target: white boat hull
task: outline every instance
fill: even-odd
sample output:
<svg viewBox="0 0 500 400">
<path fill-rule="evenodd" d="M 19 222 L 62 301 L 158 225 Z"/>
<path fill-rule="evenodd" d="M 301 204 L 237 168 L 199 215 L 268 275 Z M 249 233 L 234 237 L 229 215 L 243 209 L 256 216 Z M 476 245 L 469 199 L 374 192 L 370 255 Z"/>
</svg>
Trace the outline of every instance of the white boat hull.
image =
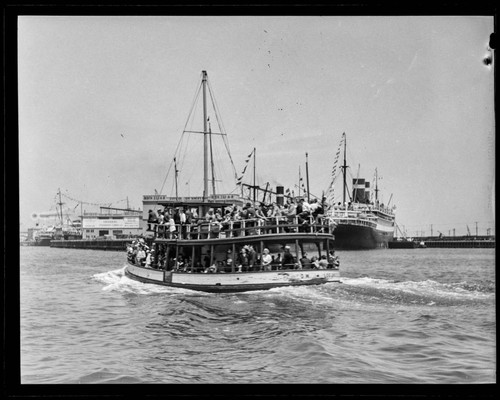
<svg viewBox="0 0 500 400">
<path fill-rule="evenodd" d="M 331 282 L 340 282 L 340 276 L 339 271 L 330 269 L 322 270 L 311 269 L 305 270 L 283 270 L 256 272 L 230 273 L 195 273 L 166 271 L 149 268 L 141 267 L 129 264 L 126 268 L 126 275 L 133 279 L 143 282 L 163 285 L 167 286 L 207 292 L 239 292 L 255 290 L 265 290 L 278 287 L 312 285 L 316 285 Z"/>
</svg>

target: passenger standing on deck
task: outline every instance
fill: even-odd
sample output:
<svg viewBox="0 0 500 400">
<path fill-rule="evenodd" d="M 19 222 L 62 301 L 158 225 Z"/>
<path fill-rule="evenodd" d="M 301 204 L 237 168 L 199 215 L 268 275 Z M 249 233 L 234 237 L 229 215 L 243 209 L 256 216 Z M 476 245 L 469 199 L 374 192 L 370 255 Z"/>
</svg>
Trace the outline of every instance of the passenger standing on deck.
<svg viewBox="0 0 500 400">
<path fill-rule="evenodd" d="M 172 212 L 170 209 L 169 214 L 168 228 L 169 232 L 169 238 L 175 238 L 175 233 L 176 229 L 175 222 L 174 218 L 172 214 Z"/>
<path fill-rule="evenodd" d="M 311 215 L 315 216 L 317 210 L 319 206 L 317 199 L 313 199 L 310 204 L 309 206 L 309 210 Z"/>
<path fill-rule="evenodd" d="M 258 225 L 261 226 L 265 225 L 266 224 L 268 219 L 265 213 L 266 211 L 266 209 L 264 203 L 260 203 L 260 205 L 255 209 L 256 217 L 258 220 Z M 264 228 L 263 232 L 261 231 L 260 233 L 267 233 L 267 232 Z"/>
<path fill-rule="evenodd" d="M 245 247 L 243 247 L 240 251 L 238 256 L 237 263 L 238 271 L 236 272 L 242 272 L 242 270 L 246 272 L 248 272 L 249 265 L 249 261 L 247 251 Z"/>
<path fill-rule="evenodd" d="M 253 270 L 254 267 L 256 262 L 256 252 L 252 245 L 248 245 L 246 246 L 245 246 L 247 251 L 248 257 L 249 266 L 249 270 Z"/>
<path fill-rule="evenodd" d="M 269 253 L 269 249 L 265 248 L 263 251 L 263 253 L 261 258 L 262 266 L 262 270 L 265 271 L 271 271 L 271 262 L 273 261 L 271 256 Z"/>
<path fill-rule="evenodd" d="M 185 238 L 186 226 L 186 215 L 183 208 L 181 207 L 179 210 L 179 215 L 180 233 L 179 231 L 180 235 L 181 238 Z"/>
<path fill-rule="evenodd" d="M 151 226 L 152 224 L 154 228 L 154 223 L 155 225 L 158 221 L 156 213 L 152 210 L 150 209 L 148 212 L 148 227 L 147 231 L 152 231 Z"/>
<path fill-rule="evenodd" d="M 146 254 L 145 249 L 141 244 L 138 249 L 136 259 L 137 259 L 137 263 L 139 266 L 143 266 L 146 258 Z"/>
<path fill-rule="evenodd" d="M 210 208 L 207 212 L 205 216 L 205 220 L 208 222 L 211 222 L 215 220 L 214 209 L 212 208 Z"/>
<path fill-rule="evenodd" d="M 145 265 L 148 269 L 149 268 L 151 267 L 152 259 L 152 255 L 150 250 L 149 249 L 146 253 Z"/>
</svg>

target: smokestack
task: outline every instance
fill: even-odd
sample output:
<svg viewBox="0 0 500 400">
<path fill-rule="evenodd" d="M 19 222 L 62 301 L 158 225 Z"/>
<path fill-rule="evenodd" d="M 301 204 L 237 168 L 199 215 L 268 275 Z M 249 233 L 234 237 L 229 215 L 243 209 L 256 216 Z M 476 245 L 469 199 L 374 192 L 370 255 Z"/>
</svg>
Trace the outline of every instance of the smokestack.
<svg viewBox="0 0 500 400">
<path fill-rule="evenodd" d="M 365 184 L 365 189 L 364 194 L 365 198 L 365 202 L 369 202 L 370 200 L 370 182 L 366 181 Z"/>
<path fill-rule="evenodd" d="M 365 190 L 365 179 L 363 178 L 353 178 L 353 193 L 352 198 L 353 196 L 353 202 L 364 202 Z"/>
<path fill-rule="evenodd" d="M 284 187 L 282 186 L 276 186 L 276 203 L 279 205 L 283 205 L 284 203 L 284 195 L 283 197 L 284 191 Z"/>
</svg>

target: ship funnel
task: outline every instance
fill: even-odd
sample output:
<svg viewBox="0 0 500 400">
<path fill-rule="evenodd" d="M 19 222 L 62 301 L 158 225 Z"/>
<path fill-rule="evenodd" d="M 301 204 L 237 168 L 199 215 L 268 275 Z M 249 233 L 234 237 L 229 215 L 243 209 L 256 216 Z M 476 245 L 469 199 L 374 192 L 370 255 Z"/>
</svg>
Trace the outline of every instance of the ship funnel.
<svg viewBox="0 0 500 400">
<path fill-rule="evenodd" d="M 365 179 L 363 178 L 354 178 L 353 181 L 353 192 L 352 199 L 353 197 L 353 202 L 359 202 L 363 203 L 365 199 Z"/>
<path fill-rule="evenodd" d="M 365 202 L 368 203 L 370 202 L 370 182 L 366 181 L 365 184 L 365 189 L 364 194 L 365 198 Z"/>
</svg>

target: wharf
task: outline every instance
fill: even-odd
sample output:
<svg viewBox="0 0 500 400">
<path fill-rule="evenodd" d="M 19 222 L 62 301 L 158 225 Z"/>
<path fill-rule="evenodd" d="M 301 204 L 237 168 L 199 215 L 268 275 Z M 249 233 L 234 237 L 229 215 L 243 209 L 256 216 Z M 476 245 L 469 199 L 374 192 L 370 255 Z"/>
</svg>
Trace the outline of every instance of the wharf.
<svg viewBox="0 0 500 400">
<path fill-rule="evenodd" d="M 129 239 L 118 239 L 96 240 L 52 240 L 50 243 L 50 247 L 59 248 L 66 248 L 85 249 L 100 250 L 121 251 L 125 251 L 127 243 L 130 243 L 133 239 L 127 238 Z"/>
<path fill-rule="evenodd" d="M 435 237 L 423 237 L 415 238 L 411 241 L 405 240 L 395 240 L 388 243 L 388 249 L 403 249 L 424 247 L 431 248 L 496 248 L 496 241 L 494 236 L 478 236 L 476 237 L 466 236 L 460 237 L 447 237 L 443 238 Z M 425 246 L 419 246 L 423 242 Z"/>
</svg>

